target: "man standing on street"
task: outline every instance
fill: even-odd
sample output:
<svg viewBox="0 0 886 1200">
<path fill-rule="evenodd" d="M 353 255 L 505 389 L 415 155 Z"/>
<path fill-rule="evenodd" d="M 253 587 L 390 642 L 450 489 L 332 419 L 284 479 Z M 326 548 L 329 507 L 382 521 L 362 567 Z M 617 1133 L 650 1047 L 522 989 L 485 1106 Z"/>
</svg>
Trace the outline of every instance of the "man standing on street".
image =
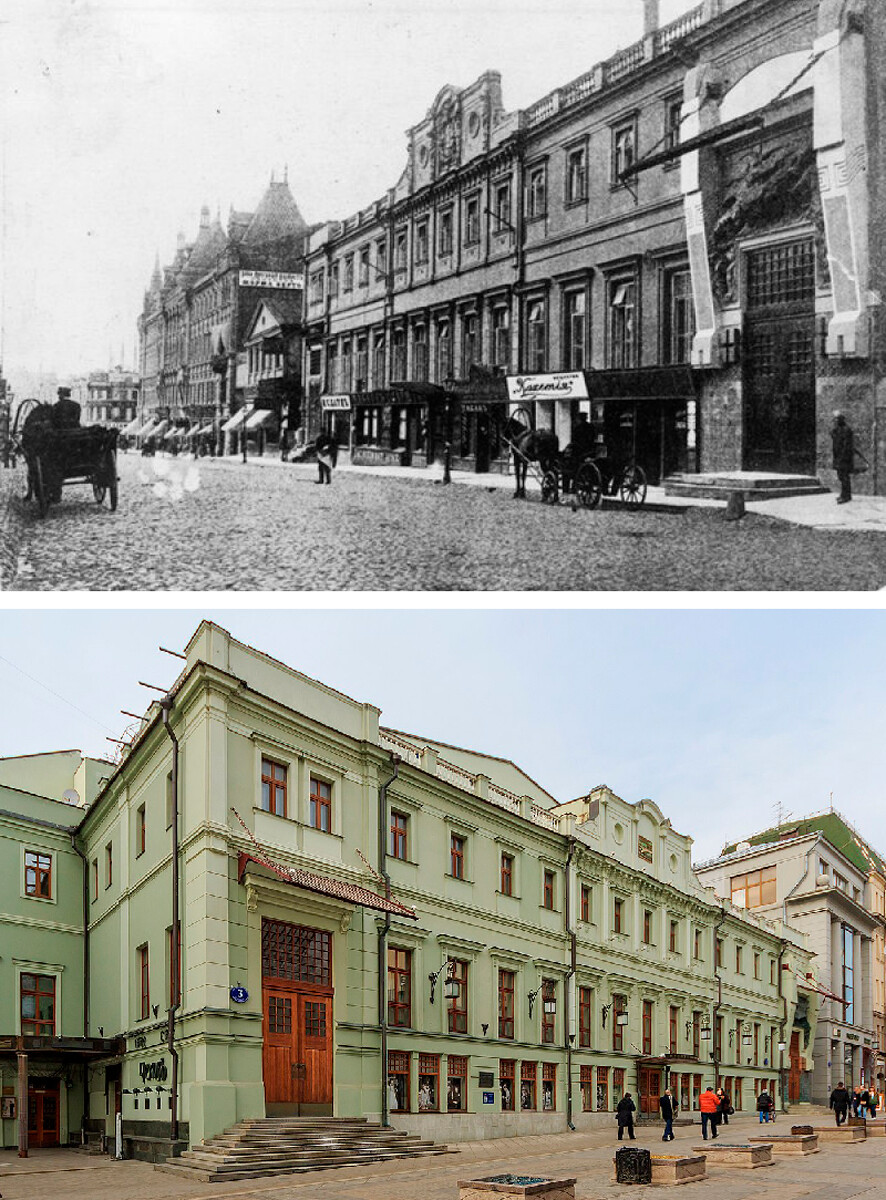
<svg viewBox="0 0 886 1200">
<path fill-rule="evenodd" d="M 832 1092 L 829 1101 L 829 1107 L 834 1109 L 837 1127 L 845 1122 L 850 1104 L 850 1095 L 841 1080 Z"/>
<path fill-rule="evenodd" d="M 627 1129 L 630 1140 L 635 1140 L 633 1117 L 636 1107 L 628 1091 L 616 1105 L 616 1114 L 618 1126 L 618 1140 L 622 1140 L 625 1129 Z"/>
<path fill-rule="evenodd" d="M 708 1125 L 710 1125 L 712 1139 L 717 1139 L 717 1120 L 719 1105 L 719 1100 L 712 1087 L 708 1087 L 705 1092 L 701 1095 L 699 1103 L 701 1114 L 702 1136 L 704 1141 L 708 1139 Z"/>
<path fill-rule="evenodd" d="M 844 414 L 840 411 L 834 411 L 834 425 L 831 432 L 833 449 L 833 465 L 841 485 L 841 491 L 837 503 L 842 504 L 851 501 L 851 476 L 854 459 L 854 434 L 846 422 Z"/>
<path fill-rule="evenodd" d="M 675 1112 L 673 1095 L 670 1089 L 666 1089 L 659 1099 L 659 1106 L 664 1125 L 663 1141 L 674 1140 L 673 1123 Z"/>
</svg>

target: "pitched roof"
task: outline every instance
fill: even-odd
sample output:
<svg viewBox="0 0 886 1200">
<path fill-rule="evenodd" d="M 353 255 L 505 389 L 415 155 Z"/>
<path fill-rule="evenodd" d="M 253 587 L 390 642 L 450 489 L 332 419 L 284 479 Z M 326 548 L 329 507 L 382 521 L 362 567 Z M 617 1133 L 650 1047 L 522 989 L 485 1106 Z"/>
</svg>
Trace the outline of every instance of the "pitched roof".
<svg viewBox="0 0 886 1200">
<path fill-rule="evenodd" d="M 245 245 L 254 245 L 277 241 L 287 237 L 303 234 L 307 232 L 307 225 L 300 213 L 286 181 L 276 181 L 272 179 L 250 222 L 243 239 Z"/>
<path fill-rule="evenodd" d="M 788 839 L 818 832 L 835 848 L 865 875 L 874 870 L 886 874 L 886 862 L 852 827 L 838 812 L 828 812 L 784 823 L 741 840 L 749 842 L 753 846 L 782 842 Z M 739 843 L 735 842 L 723 847 L 722 856 L 735 853 Z"/>
<path fill-rule="evenodd" d="M 294 867 L 285 867 L 241 851 L 238 860 L 238 881 L 242 882 L 246 870 L 251 862 L 262 866 L 284 881 L 298 887 L 352 904 L 394 914 L 416 920 L 418 915 L 411 909 L 397 901 L 388 899 L 360 886 L 330 877 L 323 876 Z"/>
</svg>

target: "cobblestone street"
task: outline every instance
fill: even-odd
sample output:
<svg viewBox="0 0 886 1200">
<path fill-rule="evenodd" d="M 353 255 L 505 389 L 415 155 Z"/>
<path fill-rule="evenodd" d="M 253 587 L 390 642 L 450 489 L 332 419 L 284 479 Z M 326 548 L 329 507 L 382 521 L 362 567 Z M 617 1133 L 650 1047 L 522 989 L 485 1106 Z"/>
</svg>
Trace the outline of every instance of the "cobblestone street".
<svg viewBox="0 0 886 1200">
<path fill-rule="evenodd" d="M 69 487 L 44 521 L 23 500 L 23 471 L 5 472 L 7 492 L 15 474 L 19 481 L 3 531 L 9 590 L 701 590 L 867 590 L 886 586 L 886 534 L 863 532 L 831 532 L 795 526 L 750 512 L 741 522 L 725 522 L 722 507 L 699 507 L 680 513 L 604 509 L 592 512 L 548 507 L 535 500 L 515 504 L 509 488 L 439 484 L 425 479 L 388 478 L 354 471 L 337 471 L 331 487 L 315 487 L 315 468 L 302 465 L 264 466 L 232 460 L 149 459 L 120 455 L 120 504 L 116 514 L 96 505 L 87 487 Z"/>
</svg>

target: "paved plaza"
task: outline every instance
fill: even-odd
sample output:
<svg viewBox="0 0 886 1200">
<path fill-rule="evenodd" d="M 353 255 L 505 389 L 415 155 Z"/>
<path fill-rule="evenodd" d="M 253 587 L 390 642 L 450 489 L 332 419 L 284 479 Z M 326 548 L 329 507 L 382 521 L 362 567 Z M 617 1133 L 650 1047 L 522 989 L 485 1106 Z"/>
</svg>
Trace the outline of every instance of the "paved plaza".
<svg viewBox="0 0 886 1200">
<path fill-rule="evenodd" d="M 576 1177 L 576 1200 L 600 1200 L 605 1197 L 638 1195 L 638 1189 L 611 1183 L 612 1158 L 619 1144 L 613 1128 L 592 1133 L 526 1137 L 460 1145 L 452 1155 L 272 1178 L 216 1184 L 194 1182 L 161 1172 L 142 1162 L 116 1162 L 71 1151 L 37 1151 L 23 1164 L 12 1151 L 0 1151 L 0 1192 L 5 1200 L 174 1200 L 242 1197 L 254 1200 L 458 1200 L 457 1181 L 509 1172 L 548 1177 Z M 871 1138 L 857 1145 L 827 1145 L 820 1153 L 804 1158 L 777 1159 L 774 1165 L 753 1172 L 723 1167 L 710 1171 L 706 1180 L 689 1185 L 688 1199 L 743 1200 L 878 1200 L 886 1197 L 886 1138 Z M 734 1118 L 720 1136 L 739 1141 L 762 1132 L 755 1116 Z M 677 1127 L 667 1153 L 687 1152 L 700 1140 L 699 1126 Z M 661 1150 L 660 1126 L 639 1130 L 636 1145 Z M 791 1118 L 781 1117 L 772 1132 L 787 1133 Z"/>
<path fill-rule="evenodd" d="M 723 504 L 653 504 L 636 513 L 611 504 L 594 512 L 512 500 L 510 479 L 458 475 L 449 488 L 433 476 L 340 469 L 330 487 L 316 486 L 314 466 L 235 460 L 150 458 L 125 453 L 119 457 L 120 501 L 117 513 L 96 505 L 87 486 L 68 488 L 43 522 L 23 499 L 23 469 L 3 473 L 9 511 L 4 525 L 6 589 L 14 591 L 76 590 L 291 591 L 336 590 L 591 590 L 871 590 L 886 586 L 886 524 L 873 501 L 858 503 L 859 528 L 832 530 L 791 523 L 760 510 L 773 504 L 825 517 L 837 511 L 831 496 L 751 506 L 743 521 L 725 521 Z"/>
</svg>

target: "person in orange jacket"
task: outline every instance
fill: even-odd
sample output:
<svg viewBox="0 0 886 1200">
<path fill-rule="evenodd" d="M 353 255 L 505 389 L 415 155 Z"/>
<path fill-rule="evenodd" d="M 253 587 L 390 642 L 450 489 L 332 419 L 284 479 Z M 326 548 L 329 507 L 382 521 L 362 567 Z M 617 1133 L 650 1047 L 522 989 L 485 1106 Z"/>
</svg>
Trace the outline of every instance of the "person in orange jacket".
<svg viewBox="0 0 886 1200">
<path fill-rule="evenodd" d="M 708 1136 L 708 1125 L 710 1125 L 712 1139 L 717 1139 L 717 1118 L 719 1106 L 719 1099 L 710 1085 L 705 1092 L 701 1094 L 699 1103 L 701 1114 L 702 1136 L 705 1141 Z"/>
</svg>

